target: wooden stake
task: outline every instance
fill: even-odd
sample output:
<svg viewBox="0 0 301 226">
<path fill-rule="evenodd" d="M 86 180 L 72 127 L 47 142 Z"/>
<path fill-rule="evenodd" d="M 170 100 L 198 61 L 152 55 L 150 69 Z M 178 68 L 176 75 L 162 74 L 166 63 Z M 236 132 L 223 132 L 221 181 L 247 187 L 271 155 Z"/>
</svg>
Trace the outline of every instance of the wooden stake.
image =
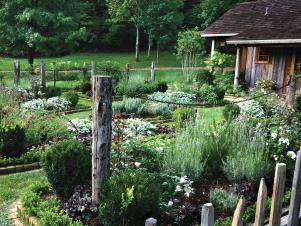
<svg viewBox="0 0 301 226">
<path fill-rule="evenodd" d="M 157 220 L 153 218 L 150 218 L 145 221 L 145 226 L 157 226 Z"/>
<path fill-rule="evenodd" d="M 297 155 L 297 159 L 296 161 L 294 175 L 293 179 L 292 192 L 290 203 L 288 219 L 288 226 L 298 226 L 299 224 L 299 217 L 301 201 L 301 151 L 298 151 Z"/>
<path fill-rule="evenodd" d="M 271 207 L 271 210 L 269 222 L 269 226 L 280 226 L 281 221 L 282 203 L 285 185 L 286 169 L 286 164 L 282 163 L 278 163 L 276 166 L 275 176 L 274 180 L 273 191 Z"/>
<path fill-rule="evenodd" d="M 129 80 L 130 72 L 130 64 L 128 64 L 130 63 L 126 64 L 126 72 L 127 80 Z"/>
<path fill-rule="evenodd" d="M 41 64 L 41 86 L 44 91 L 46 87 L 46 65 L 44 61 L 42 61 Z"/>
<path fill-rule="evenodd" d="M 151 81 L 155 81 L 155 64 L 156 63 L 152 62 L 151 69 Z"/>
<path fill-rule="evenodd" d="M 16 87 L 20 85 L 20 62 L 19 60 L 15 60 L 13 64 L 14 66 L 14 86 Z"/>
<path fill-rule="evenodd" d="M 98 196 L 102 186 L 110 174 L 110 154 L 111 144 L 112 122 L 112 77 L 104 76 L 93 76 L 92 79 L 93 103 L 92 118 L 93 118 L 92 125 L 92 191 L 92 201 L 93 205 L 97 205 L 99 202 Z"/>
<path fill-rule="evenodd" d="M 233 217 L 232 226 L 243 226 L 243 220 L 242 220 L 244 208 L 245 206 L 245 201 L 242 197 L 239 201 L 237 206 Z"/>
<path fill-rule="evenodd" d="M 208 204 L 204 204 L 202 208 L 201 225 L 202 226 L 214 226 L 214 208 L 212 204 L 210 203 L 206 203 Z"/>
<path fill-rule="evenodd" d="M 96 63 L 97 62 L 93 61 L 91 63 L 91 80 L 93 76 L 96 76 L 97 70 Z"/>
<path fill-rule="evenodd" d="M 265 212 L 267 197 L 267 188 L 265 182 L 266 181 L 262 178 L 261 180 L 259 189 L 257 198 L 256 209 L 255 221 L 254 226 L 263 226 L 264 224 L 265 216 Z"/>
</svg>

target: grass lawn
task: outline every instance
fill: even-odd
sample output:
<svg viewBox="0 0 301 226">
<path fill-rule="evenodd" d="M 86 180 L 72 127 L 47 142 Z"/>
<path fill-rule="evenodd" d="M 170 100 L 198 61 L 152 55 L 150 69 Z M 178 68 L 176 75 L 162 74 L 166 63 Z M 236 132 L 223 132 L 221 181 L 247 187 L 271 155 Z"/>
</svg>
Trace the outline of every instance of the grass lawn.
<svg viewBox="0 0 301 226">
<path fill-rule="evenodd" d="M 156 61 L 156 53 L 152 52 L 150 57 L 147 57 L 147 52 L 141 52 L 140 58 L 140 62 L 135 62 L 134 52 L 106 52 L 104 53 L 81 53 L 71 54 L 67 56 L 59 57 L 55 57 L 43 58 L 46 63 L 46 67 L 52 62 L 61 60 L 64 61 L 71 61 L 79 64 L 81 67 L 85 61 L 90 64 L 91 61 L 101 62 L 104 61 L 116 61 L 120 66 L 125 67 L 128 62 L 132 68 L 146 68 L 150 67 L 152 61 Z M 165 51 L 160 53 L 159 58 L 159 62 L 158 67 L 180 67 L 180 62 L 176 58 L 173 52 L 169 51 Z M 13 70 L 13 60 L 16 58 L 6 57 L 0 57 L 0 70 Z M 21 65 L 21 70 L 27 68 L 28 64 L 27 59 L 23 58 L 25 59 L 20 59 Z M 37 58 L 35 60 L 35 64 L 39 64 L 42 58 Z"/>
<path fill-rule="evenodd" d="M 18 198 L 20 193 L 27 187 L 35 181 L 41 181 L 46 180 L 46 178 L 43 172 L 44 171 L 36 171 L 32 172 L 29 172 L 13 174 L 2 176 L 0 176 L 0 225 L 3 226 L 8 226 L 11 224 L 8 222 L 7 215 L 7 209 L 10 204 Z"/>
<path fill-rule="evenodd" d="M 200 108 L 199 111 L 201 113 L 201 117 L 202 117 L 206 125 L 211 125 L 215 122 L 216 122 L 220 121 L 224 119 L 223 115 L 223 111 L 224 107 L 217 107 L 215 108 Z"/>
</svg>

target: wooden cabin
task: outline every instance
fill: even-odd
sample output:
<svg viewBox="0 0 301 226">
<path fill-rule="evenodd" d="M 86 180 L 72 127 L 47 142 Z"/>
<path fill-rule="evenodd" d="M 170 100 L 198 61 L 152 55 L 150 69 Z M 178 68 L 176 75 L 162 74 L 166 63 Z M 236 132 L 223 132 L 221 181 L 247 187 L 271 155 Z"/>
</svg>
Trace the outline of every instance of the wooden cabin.
<svg viewBox="0 0 301 226">
<path fill-rule="evenodd" d="M 301 0 L 261 0 L 248 2 L 238 4 L 223 15 L 215 22 L 202 32 L 201 36 L 212 39 L 212 55 L 217 45 L 236 45 L 237 51 L 234 86 L 238 84 L 239 74 L 244 73 L 246 82 L 250 87 L 254 87 L 256 81 L 264 79 L 276 81 L 279 88 L 288 83 L 291 71 L 297 71 L 297 74 L 301 74 Z M 297 77 L 297 93 L 301 94 L 301 79 Z M 286 93 L 288 88 L 283 88 L 281 92 Z"/>
</svg>

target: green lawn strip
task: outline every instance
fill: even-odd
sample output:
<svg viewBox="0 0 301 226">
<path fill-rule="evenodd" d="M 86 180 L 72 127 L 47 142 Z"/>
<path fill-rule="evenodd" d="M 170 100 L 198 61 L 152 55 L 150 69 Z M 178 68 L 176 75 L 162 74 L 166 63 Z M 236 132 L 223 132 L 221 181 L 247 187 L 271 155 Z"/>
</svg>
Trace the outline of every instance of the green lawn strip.
<svg viewBox="0 0 301 226">
<path fill-rule="evenodd" d="M 147 68 L 151 66 L 152 61 L 156 62 L 156 53 L 152 51 L 150 57 L 147 57 L 147 53 L 145 51 L 140 53 L 140 61 L 136 63 L 135 59 L 134 52 L 114 52 L 92 53 L 81 53 L 71 54 L 67 56 L 59 57 L 55 57 L 35 58 L 35 64 L 38 65 L 42 59 L 46 62 L 46 66 L 55 61 L 70 61 L 79 64 L 81 67 L 86 61 L 89 67 L 91 61 L 95 61 L 99 63 L 105 61 L 116 61 L 120 66 L 125 67 L 129 63 L 132 68 Z M 165 51 L 160 53 L 159 58 L 159 62 L 156 66 L 163 67 L 180 67 L 180 63 L 177 59 L 173 52 L 169 51 Z M 13 60 L 16 58 L 8 57 L 0 57 L 0 70 L 4 71 L 7 70 L 12 70 L 13 66 Z M 28 68 L 28 62 L 26 58 L 21 58 L 20 60 L 21 66 L 21 70 L 24 70 Z"/>
<path fill-rule="evenodd" d="M 9 205 L 18 198 L 20 193 L 27 187 L 35 181 L 41 181 L 46 180 L 46 178 L 43 171 L 34 171 L 32 172 L 28 172 L 12 174 L 8 175 L 0 176 L 0 225 L 6 225 L 4 226 L 10 225 L 8 219 L 8 215 L 7 213 Z"/>
<path fill-rule="evenodd" d="M 211 125 L 215 122 L 216 122 L 220 121 L 224 119 L 223 115 L 223 111 L 224 107 L 214 107 L 212 108 L 199 108 L 199 112 L 201 113 L 201 117 L 202 117 L 206 125 Z"/>
<path fill-rule="evenodd" d="M 73 119 L 77 118 L 82 119 L 90 119 L 90 116 L 92 112 L 90 109 L 90 111 L 78 112 L 70 114 L 68 114 L 65 116 L 69 119 Z"/>
</svg>

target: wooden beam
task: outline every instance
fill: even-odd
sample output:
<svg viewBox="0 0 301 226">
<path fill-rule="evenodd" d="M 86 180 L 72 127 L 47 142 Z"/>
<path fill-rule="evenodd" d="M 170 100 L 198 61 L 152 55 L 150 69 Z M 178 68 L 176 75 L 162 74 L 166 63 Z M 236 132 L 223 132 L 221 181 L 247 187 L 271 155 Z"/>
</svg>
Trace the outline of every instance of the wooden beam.
<svg viewBox="0 0 301 226">
<path fill-rule="evenodd" d="M 104 76 L 92 76 L 92 83 L 93 99 L 92 122 L 92 201 L 93 205 L 97 205 L 99 202 L 99 193 L 103 184 L 110 174 L 110 153 L 111 145 L 112 123 L 112 77 Z"/>
<path fill-rule="evenodd" d="M 241 49 L 238 45 L 237 47 L 236 60 L 235 72 L 234 83 L 234 90 L 237 90 L 238 88 L 239 83 L 240 71 L 240 59 Z"/>
<path fill-rule="evenodd" d="M 293 104 L 295 99 L 296 91 L 296 77 L 295 72 L 296 54 L 296 47 L 293 48 L 293 49 L 291 65 L 290 76 L 290 82 L 288 88 L 288 92 L 286 98 L 286 104 L 287 108 L 293 108 Z"/>
<path fill-rule="evenodd" d="M 215 50 L 215 46 L 216 42 L 215 39 L 212 39 L 211 50 L 211 58 L 214 54 Z"/>
</svg>

